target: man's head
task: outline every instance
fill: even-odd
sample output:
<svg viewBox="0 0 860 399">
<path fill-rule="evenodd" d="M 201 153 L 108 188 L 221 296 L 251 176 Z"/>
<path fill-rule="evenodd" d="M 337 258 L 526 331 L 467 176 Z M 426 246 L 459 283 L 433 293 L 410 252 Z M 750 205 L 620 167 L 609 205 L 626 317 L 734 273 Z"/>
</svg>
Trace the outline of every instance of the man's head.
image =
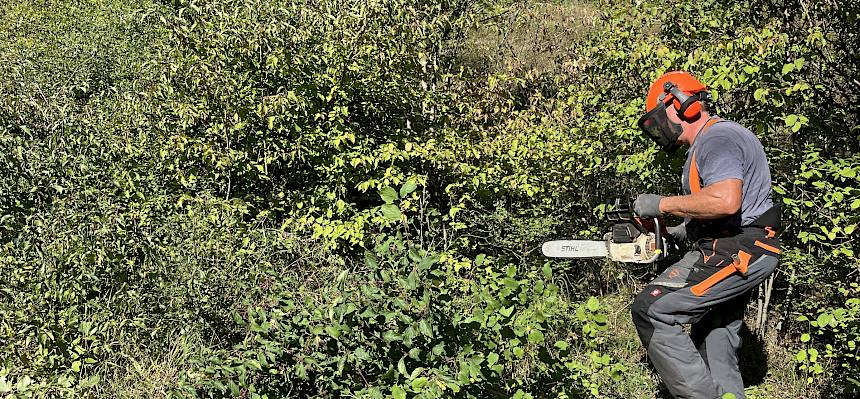
<svg viewBox="0 0 860 399">
<path fill-rule="evenodd" d="M 646 113 L 639 121 L 638 126 L 660 146 L 666 151 L 671 153 L 681 144 L 691 144 L 701 126 L 709 117 L 704 103 L 710 99 L 706 86 L 686 72 L 675 71 L 664 74 L 653 83 L 649 91 L 646 101 Z"/>
</svg>

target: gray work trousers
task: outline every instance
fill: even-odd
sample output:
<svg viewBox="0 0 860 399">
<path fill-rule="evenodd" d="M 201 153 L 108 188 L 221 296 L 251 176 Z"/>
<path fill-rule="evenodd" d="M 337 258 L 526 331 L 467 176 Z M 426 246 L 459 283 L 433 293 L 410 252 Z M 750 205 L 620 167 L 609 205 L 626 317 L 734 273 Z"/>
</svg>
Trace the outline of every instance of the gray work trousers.
<svg viewBox="0 0 860 399">
<path fill-rule="evenodd" d="M 778 261 L 777 257 L 768 255 L 757 256 L 750 264 L 747 276 L 734 274 L 718 283 L 701 296 L 696 296 L 690 288 L 702 280 L 703 253 L 691 251 L 686 254 L 683 259 L 671 266 L 647 286 L 635 299 L 632 308 L 634 324 L 651 361 L 671 394 L 676 398 L 708 399 L 721 397 L 726 393 L 733 393 L 738 399 L 745 398 L 743 383 L 738 364 L 737 351 L 741 344 L 740 334 L 744 308 L 749 298 L 749 291 L 760 284 L 774 271 Z M 681 325 L 692 323 L 691 335 L 686 334 Z"/>
</svg>

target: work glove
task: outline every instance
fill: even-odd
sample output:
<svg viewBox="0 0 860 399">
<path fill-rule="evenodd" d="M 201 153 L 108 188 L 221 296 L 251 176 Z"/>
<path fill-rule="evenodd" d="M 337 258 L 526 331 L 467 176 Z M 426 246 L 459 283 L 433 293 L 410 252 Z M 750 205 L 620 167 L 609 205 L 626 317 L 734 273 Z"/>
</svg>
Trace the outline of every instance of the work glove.
<svg viewBox="0 0 860 399">
<path fill-rule="evenodd" d="M 660 202 L 663 198 L 663 196 L 652 194 L 640 194 L 634 202 L 633 206 L 634 208 L 634 212 L 641 218 L 649 219 L 657 217 L 661 214 L 659 207 Z"/>
<path fill-rule="evenodd" d="M 673 237 L 675 242 L 679 242 L 685 240 L 687 237 L 687 232 L 685 223 L 681 223 L 680 225 L 667 227 L 667 232 Z"/>
</svg>

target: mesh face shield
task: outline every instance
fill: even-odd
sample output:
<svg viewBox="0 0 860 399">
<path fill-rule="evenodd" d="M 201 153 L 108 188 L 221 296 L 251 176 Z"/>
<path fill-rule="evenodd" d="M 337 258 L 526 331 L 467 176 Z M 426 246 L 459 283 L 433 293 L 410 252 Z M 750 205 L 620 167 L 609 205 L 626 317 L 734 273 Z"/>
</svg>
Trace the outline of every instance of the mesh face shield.
<svg viewBox="0 0 860 399">
<path fill-rule="evenodd" d="M 639 128 L 658 144 L 662 149 L 668 153 L 673 153 L 678 147 L 677 140 L 683 131 L 680 125 L 672 122 L 667 118 L 666 107 L 663 101 L 658 101 L 657 106 L 639 119 L 638 124 Z"/>
</svg>

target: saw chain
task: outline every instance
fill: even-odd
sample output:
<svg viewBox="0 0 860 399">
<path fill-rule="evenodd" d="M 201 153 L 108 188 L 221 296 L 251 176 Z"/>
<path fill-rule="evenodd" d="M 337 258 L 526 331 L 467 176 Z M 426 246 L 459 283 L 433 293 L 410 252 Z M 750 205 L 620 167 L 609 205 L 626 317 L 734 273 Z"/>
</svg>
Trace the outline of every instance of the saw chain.
<svg viewBox="0 0 860 399">
<path fill-rule="evenodd" d="M 651 263 L 665 258 L 669 247 L 661 220 L 657 218 L 646 220 L 642 220 L 633 213 L 631 201 L 617 199 L 607 207 L 611 210 L 606 211 L 606 219 L 611 225 L 610 231 L 605 233 L 602 240 L 559 240 L 546 242 L 542 246 L 542 251 L 545 256 L 553 258 L 565 258 L 582 259 L 607 257 L 614 261 L 629 263 Z"/>
</svg>

